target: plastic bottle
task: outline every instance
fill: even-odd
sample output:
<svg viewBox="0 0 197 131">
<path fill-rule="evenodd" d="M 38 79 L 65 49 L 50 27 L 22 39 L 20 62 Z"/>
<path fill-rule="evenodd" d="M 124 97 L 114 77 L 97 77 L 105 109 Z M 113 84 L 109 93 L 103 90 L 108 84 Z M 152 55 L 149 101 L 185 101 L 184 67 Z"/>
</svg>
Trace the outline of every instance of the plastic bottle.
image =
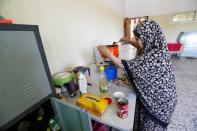
<svg viewBox="0 0 197 131">
<path fill-rule="evenodd" d="M 100 72 L 99 77 L 99 84 L 100 92 L 107 92 L 108 90 L 108 84 L 105 74 L 104 70 L 104 66 L 100 66 L 99 68 Z"/>
</svg>

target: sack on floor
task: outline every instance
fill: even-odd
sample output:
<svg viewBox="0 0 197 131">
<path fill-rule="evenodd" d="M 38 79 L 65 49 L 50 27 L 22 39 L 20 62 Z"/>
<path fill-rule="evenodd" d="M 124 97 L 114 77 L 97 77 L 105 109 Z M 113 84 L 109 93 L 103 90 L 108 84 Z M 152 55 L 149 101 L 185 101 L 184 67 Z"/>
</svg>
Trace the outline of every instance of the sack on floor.
<svg viewBox="0 0 197 131">
<path fill-rule="evenodd" d="M 97 122 L 92 122 L 93 131 L 107 131 L 107 126 L 101 123 Z"/>
</svg>

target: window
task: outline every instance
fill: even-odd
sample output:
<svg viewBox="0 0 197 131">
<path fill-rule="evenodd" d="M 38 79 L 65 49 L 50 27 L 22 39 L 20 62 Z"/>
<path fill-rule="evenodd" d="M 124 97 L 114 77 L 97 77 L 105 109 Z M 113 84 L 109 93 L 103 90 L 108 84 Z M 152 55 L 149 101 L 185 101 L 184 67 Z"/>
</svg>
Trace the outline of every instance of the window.
<svg viewBox="0 0 197 131">
<path fill-rule="evenodd" d="M 139 24 L 146 20 L 150 19 L 149 18 L 148 16 L 144 16 L 142 17 L 128 18 L 125 19 L 124 24 L 125 33 L 124 37 L 129 40 L 133 39 L 134 37 L 133 30 L 137 24 Z"/>
<path fill-rule="evenodd" d="M 134 36 L 133 31 L 137 24 L 139 24 L 146 20 L 148 20 L 148 16 L 143 16 L 145 17 L 141 17 L 131 18 L 131 23 L 130 27 L 131 33 L 130 32 L 131 38 L 131 39 L 135 37 Z"/>
<path fill-rule="evenodd" d="M 196 15 L 196 11 L 190 11 L 192 12 L 187 12 L 183 13 L 175 14 L 173 18 L 173 22 L 175 23 L 179 23 L 180 21 L 180 23 L 185 22 L 194 22 Z"/>
</svg>

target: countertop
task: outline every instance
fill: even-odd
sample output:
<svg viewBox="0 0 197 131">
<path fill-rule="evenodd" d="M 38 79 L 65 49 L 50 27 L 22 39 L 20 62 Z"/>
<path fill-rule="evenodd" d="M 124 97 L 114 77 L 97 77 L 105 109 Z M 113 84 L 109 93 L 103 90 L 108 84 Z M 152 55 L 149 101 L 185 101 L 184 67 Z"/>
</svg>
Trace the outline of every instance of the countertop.
<svg viewBox="0 0 197 131">
<path fill-rule="evenodd" d="M 92 119 L 110 126 L 114 127 L 118 129 L 125 130 L 132 130 L 134 121 L 135 108 L 136 102 L 136 94 L 133 88 L 133 87 L 126 85 L 118 85 L 112 82 L 109 82 L 109 87 L 108 85 L 109 90 L 107 94 L 108 94 L 108 97 L 112 98 L 112 102 L 105 111 L 103 115 L 100 117 L 90 114 L 91 118 Z M 129 101 L 128 112 L 129 110 L 128 117 L 129 118 L 123 119 L 117 116 L 117 105 L 113 96 L 113 93 L 117 91 L 120 91 L 125 93 L 125 97 L 128 98 Z M 93 94 L 99 96 L 101 95 L 99 89 L 99 85 L 97 69 L 95 65 L 94 64 L 90 64 L 92 65 L 89 65 L 91 73 L 91 76 L 87 78 L 88 82 L 92 84 L 93 85 L 88 87 L 88 92 Z M 76 100 L 79 98 L 79 94 L 78 96 L 74 97 L 65 96 L 65 100 L 69 103 L 73 104 L 74 105 L 76 104 Z"/>
</svg>

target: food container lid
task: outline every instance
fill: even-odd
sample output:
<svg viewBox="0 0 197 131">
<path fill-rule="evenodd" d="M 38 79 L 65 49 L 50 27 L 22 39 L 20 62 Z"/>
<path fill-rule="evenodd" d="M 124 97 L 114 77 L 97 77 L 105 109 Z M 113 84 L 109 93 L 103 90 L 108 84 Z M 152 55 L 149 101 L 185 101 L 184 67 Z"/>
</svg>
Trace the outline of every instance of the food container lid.
<svg viewBox="0 0 197 131">
<path fill-rule="evenodd" d="M 101 72 L 104 71 L 104 66 L 100 66 L 99 69 Z"/>
<path fill-rule="evenodd" d="M 117 100 L 117 103 L 121 105 L 127 105 L 128 103 L 128 99 L 124 98 L 121 98 Z"/>
<path fill-rule="evenodd" d="M 66 72 L 61 72 L 63 73 L 58 73 L 53 76 L 53 81 L 55 85 L 60 86 L 65 85 L 63 84 L 68 83 L 74 79 L 74 75 L 72 73 Z"/>
</svg>

